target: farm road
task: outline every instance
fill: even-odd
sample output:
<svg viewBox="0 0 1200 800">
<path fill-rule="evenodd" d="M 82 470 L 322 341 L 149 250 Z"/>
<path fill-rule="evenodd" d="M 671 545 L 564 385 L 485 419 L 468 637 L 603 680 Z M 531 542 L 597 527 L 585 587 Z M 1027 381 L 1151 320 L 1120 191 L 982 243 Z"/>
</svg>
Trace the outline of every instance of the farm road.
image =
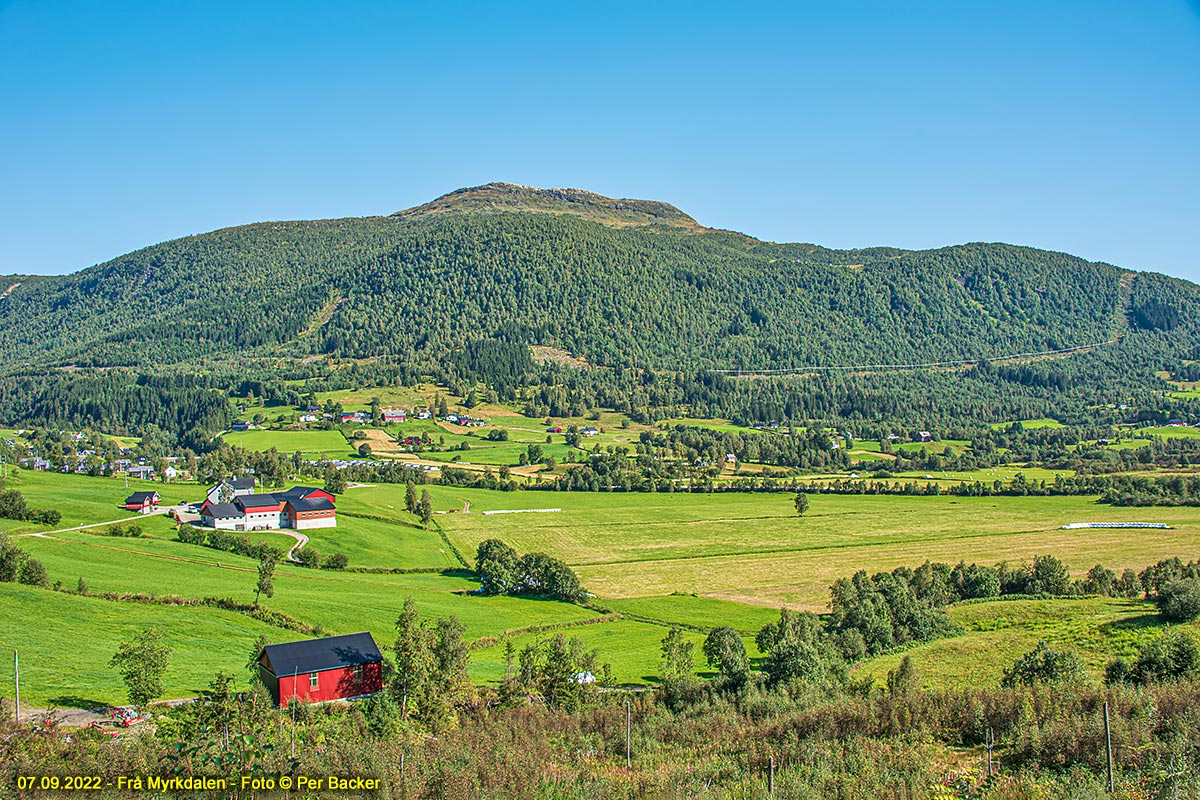
<svg viewBox="0 0 1200 800">
<path fill-rule="evenodd" d="M 127 522 L 133 522 L 153 516 L 165 514 L 168 512 L 169 508 L 160 508 L 160 509 L 144 514 L 101 522 L 85 524 L 77 526 L 45 531 L 26 533 L 17 535 L 24 536 L 29 536 L 45 538 L 51 534 L 71 532 Z"/>
</svg>

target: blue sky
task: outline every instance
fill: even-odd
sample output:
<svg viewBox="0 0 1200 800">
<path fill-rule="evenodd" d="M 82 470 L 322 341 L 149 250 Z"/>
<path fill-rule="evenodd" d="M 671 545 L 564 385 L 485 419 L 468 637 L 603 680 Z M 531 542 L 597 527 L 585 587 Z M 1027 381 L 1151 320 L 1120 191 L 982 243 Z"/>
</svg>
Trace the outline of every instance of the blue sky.
<svg viewBox="0 0 1200 800">
<path fill-rule="evenodd" d="M 407 3 L 39 2 L 0 2 L 0 273 L 73 271 L 157 241 L 251 221 L 383 214 L 415 205 L 458 187 L 499 180 L 670 201 L 703 223 L 777 241 L 807 241 L 835 247 L 890 245 L 919 248 L 971 241 L 1005 241 L 1063 250 L 1093 259 L 1200 280 L 1200 4 L 1183 0 L 1056 2 L 801 2 Z"/>
</svg>

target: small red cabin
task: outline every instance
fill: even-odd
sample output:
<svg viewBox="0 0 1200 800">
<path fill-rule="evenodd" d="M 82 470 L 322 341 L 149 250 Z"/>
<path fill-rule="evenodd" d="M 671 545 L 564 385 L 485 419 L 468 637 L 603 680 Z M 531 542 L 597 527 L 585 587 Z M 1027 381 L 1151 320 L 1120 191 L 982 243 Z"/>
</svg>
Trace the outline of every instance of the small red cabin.
<svg viewBox="0 0 1200 800">
<path fill-rule="evenodd" d="M 155 491 L 149 492 L 135 492 L 124 501 L 124 509 L 131 511 L 135 511 L 141 513 L 147 513 L 156 509 L 161 502 L 159 494 Z"/>
<path fill-rule="evenodd" d="M 292 698 L 315 702 L 354 698 L 372 694 L 382 689 L 382 655 L 369 632 L 351 634 L 266 646 L 258 657 L 259 674 L 277 704 L 285 708 Z"/>
</svg>

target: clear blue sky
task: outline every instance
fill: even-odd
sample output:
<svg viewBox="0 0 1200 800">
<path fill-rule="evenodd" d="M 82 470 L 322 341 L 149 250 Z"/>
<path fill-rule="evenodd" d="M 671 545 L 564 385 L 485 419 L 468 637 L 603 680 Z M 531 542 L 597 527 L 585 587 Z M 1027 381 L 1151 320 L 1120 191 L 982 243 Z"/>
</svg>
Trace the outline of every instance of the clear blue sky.
<svg viewBox="0 0 1200 800">
<path fill-rule="evenodd" d="M 1014 241 L 1200 281 L 1200 3 L 1181 0 L 950 2 L 631 2 L 475 3 L 462 1 L 373 3 L 59 2 L 0 2 L 0 273 L 73 271 L 156 241 L 252 221 L 381 214 L 416 205 L 455 188 L 497 180 L 670 201 L 703 222 L 776 241 L 805 241 L 838 247 L 888 245 L 920 248 L 970 241 Z"/>
</svg>

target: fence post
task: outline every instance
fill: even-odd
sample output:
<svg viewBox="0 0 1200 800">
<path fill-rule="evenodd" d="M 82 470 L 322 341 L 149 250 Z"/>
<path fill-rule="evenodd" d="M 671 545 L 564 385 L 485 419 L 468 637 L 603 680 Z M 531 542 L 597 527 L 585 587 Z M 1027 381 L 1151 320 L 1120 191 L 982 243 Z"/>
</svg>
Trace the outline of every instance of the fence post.
<svg viewBox="0 0 1200 800">
<path fill-rule="evenodd" d="M 769 796 L 774 797 L 775 757 L 771 756 L 769 760 L 768 789 Z"/>
<path fill-rule="evenodd" d="M 626 718 L 626 753 L 627 769 L 631 769 L 631 705 L 629 700 L 627 698 L 626 703 L 627 720 Z"/>
<path fill-rule="evenodd" d="M 1104 718 L 1106 742 L 1106 752 L 1108 787 L 1109 794 L 1114 793 L 1115 789 L 1113 770 L 1113 761 L 1109 704 L 1107 699 L 1104 704 Z"/>
<path fill-rule="evenodd" d="M 987 757 L 987 774 L 990 779 L 993 775 L 993 760 L 992 756 L 994 744 L 994 735 L 993 728 L 989 726 L 986 739 Z"/>
</svg>

